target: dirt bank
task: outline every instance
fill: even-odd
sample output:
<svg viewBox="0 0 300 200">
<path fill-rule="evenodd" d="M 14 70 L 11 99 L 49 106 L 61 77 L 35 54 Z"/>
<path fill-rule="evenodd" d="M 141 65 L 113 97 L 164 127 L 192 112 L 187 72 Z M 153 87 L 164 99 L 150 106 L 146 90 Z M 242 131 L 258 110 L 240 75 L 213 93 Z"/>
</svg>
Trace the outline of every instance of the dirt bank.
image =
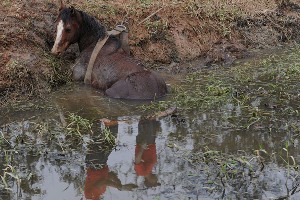
<svg viewBox="0 0 300 200">
<path fill-rule="evenodd" d="M 205 0 L 174 1 L 138 0 L 134 1 L 126 0 L 111 1 L 101 0 L 94 1 L 74 0 L 67 3 L 85 11 L 96 17 L 110 29 L 122 21 L 128 21 L 130 30 L 130 42 L 132 54 L 143 61 L 149 63 L 149 67 L 154 64 L 177 70 L 185 67 L 183 63 L 201 58 L 207 65 L 217 62 L 222 62 L 229 65 L 237 58 L 247 55 L 247 51 L 254 48 L 270 48 L 280 45 L 300 42 L 300 28 L 300 1 L 269 1 L 265 0 L 261 1 L 256 0 L 247 2 L 235 1 Z M 59 58 L 52 56 L 49 52 L 53 43 L 53 36 L 55 31 L 54 24 L 58 9 L 58 1 L 50 0 L 5 0 L 0 3 L 0 95 L 1 105 L 5 105 L 8 101 L 34 97 L 43 97 L 56 88 L 70 81 L 70 67 L 79 52 L 75 45 Z"/>
</svg>

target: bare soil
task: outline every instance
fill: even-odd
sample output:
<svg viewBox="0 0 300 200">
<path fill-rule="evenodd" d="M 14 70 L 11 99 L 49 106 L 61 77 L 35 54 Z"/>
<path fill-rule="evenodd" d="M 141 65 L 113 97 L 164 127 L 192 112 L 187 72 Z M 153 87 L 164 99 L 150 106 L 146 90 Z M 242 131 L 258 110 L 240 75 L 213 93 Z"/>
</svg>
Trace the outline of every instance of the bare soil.
<svg viewBox="0 0 300 200">
<path fill-rule="evenodd" d="M 110 29 L 120 23 L 125 22 L 130 30 L 130 41 L 131 51 L 134 56 L 146 63 L 150 67 L 161 67 L 171 73 L 185 71 L 190 66 L 190 62 L 195 70 L 201 65 L 209 66 L 214 63 L 232 64 L 235 59 L 246 57 L 250 49 L 266 49 L 300 42 L 300 0 L 295 1 L 279 0 L 269 1 L 265 0 L 244 2 L 236 0 L 230 1 L 222 1 L 218 0 L 208 1 L 192 0 L 188 1 L 172 0 L 159 1 L 153 0 L 120 0 L 116 1 L 98 0 L 93 1 L 79 0 L 73 0 L 66 3 L 93 15 Z M 69 50 L 60 57 L 55 57 L 50 54 L 55 32 L 54 22 L 58 12 L 58 1 L 52 0 L 3 0 L 0 4 L 0 106 L 12 101 L 36 97 L 45 97 L 50 92 L 70 81 L 70 67 L 79 53 L 76 45 L 72 46 Z"/>
</svg>

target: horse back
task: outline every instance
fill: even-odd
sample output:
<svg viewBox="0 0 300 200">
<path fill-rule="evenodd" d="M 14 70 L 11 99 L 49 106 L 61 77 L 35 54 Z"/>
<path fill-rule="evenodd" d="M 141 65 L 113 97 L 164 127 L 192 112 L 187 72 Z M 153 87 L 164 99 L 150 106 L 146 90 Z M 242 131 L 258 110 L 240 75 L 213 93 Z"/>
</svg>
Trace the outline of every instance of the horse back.
<svg viewBox="0 0 300 200">
<path fill-rule="evenodd" d="M 163 79 L 155 73 L 147 70 L 143 70 L 143 71 L 133 73 L 121 79 L 115 83 L 108 89 L 105 92 L 108 96 L 113 98 L 128 99 L 152 99 L 159 98 L 163 96 L 167 93 L 167 88 L 165 83 Z"/>
<path fill-rule="evenodd" d="M 140 63 L 137 59 L 135 59 L 122 49 L 118 41 L 111 40 L 107 42 L 107 44 L 101 49 L 95 62 L 92 74 L 92 86 L 102 89 L 106 89 L 116 82 L 122 78 L 127 76 L 133 73 L 144 70 L 144 65 Z"/>
</svg>

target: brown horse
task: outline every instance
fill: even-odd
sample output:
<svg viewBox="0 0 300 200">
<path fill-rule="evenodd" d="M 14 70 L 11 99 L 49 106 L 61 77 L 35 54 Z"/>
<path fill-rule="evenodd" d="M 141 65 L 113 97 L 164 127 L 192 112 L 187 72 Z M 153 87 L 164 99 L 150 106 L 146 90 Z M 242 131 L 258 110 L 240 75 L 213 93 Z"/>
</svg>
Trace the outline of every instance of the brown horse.
<svg viewBox="0 0 300 200">
<path fill-rule="evenodd" d="M 163 79 L 155 73 L 144 68 L 144 65 L 142 64 L 136 59 L 129 55 L 127 48 L 122 48 L 122 37 L 110 36 L 98 54 L 93 66 L 91 78 L 91 85 L 104 91 L 108 96 L 113 98 L 134 99 L 153 99 L 163 97 L 167 92 L 167 88 Z M 97 41 L 103 39 L 107 34 L 106 28 L 99 23 L 95 18 L 82 11 L 77 10 L 73 7 L 68 8 L 62 2 L 61 4 L 57 21 L 57 33 L 54 45 L 52 49 L 52 53 L 57 55 L 65 51 L 72 43 L 78 43 L 80 52 L 80 55 L 73 67 L 73 79 L 76 81 L 83 81 L 86 73 L 88 64 L 93 50 L 96 45 Z"/>
</svg>

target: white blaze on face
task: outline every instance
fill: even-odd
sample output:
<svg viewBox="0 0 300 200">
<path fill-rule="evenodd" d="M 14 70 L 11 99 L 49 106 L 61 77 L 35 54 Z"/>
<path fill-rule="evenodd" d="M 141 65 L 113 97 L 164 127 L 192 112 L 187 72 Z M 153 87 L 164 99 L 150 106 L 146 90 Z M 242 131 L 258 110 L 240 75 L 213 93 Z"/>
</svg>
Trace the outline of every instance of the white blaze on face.
<svg viewBox="0 0 300 200">
<path fill-rule="evenodd" d="M 51 53 L 58 53 L 58 45 L 61 40 L 62 36 L 63 29 L 64 25 L 62 20 L 60 20 L 57 26 L 57 33 L 54 45 L 51 51 L 53 52 Z"/>
</svg>

